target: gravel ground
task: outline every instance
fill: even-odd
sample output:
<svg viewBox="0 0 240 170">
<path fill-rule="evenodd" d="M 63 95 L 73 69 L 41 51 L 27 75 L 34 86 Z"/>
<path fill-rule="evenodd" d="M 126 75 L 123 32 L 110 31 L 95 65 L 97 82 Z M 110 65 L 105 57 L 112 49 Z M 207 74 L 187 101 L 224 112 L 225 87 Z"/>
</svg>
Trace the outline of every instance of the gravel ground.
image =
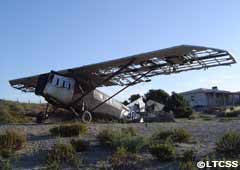
<svg viewBox="0 0 240 170">
<path fill-rule="evenodd" d="M 137 130 L 139 134 L 143 136 L 148 137 L 160 129 L 167 130 L 177 128 L 186 128 L 193 136 L 193 140 L 192 144 L 184 145 L 180 145 L 180 147 L 197 147 L 198 151 L 198 155 L 204 155 L 214 150 L 216 140 L 221 137 L 224 133 L 228 131 L 233 130 L 240 131 L 240 120 L 228 121 L 224 122 L 216 121 L 181 120 L 173 123 L 154 123 L 142 124 L 138 123 L 134 124 L 122 124 L 118 123 L 108 124 L 97 124 L 93 123 L 88 125 L 88 133 L 84 137 L 91 141 L 91 143 L 93 146 L 89 152 L 83 153 L 80 156 L 85 159 L 89 166 L 98 164 L 102 159 L 102 161 L 106 160 L 108 156 L 110 156 L 111 151 L 109 151 L 100 147 L 96 139 L 96 135 L 103 129 L 109 128 L 114 129 L 131 126 Z M 11 159 L 11 163 L 14 169 L 18 170 L 35 169 L 39 169 L 43 166 L 47 151 L 56 143 L 60 141 L 68 143 L 71 138 L 57 138 L 50 135 L 49 129 L 57 125 L 58 124 L 40 124 L 42 125 L 34 124 L 2 124 L 0 127 L 0 132 L 6 129 L 10 128 L 15 129 L 19 129 L 27 132 L 28 142 L 25 148 L 18 152 L 16 158 Z M 145 160 L 141 162 L 143 169 L 154 169 L 167 169 L 168 164 L 160 164 L 155 160 L 148 153 L 142 153 Z"/>
</svg>

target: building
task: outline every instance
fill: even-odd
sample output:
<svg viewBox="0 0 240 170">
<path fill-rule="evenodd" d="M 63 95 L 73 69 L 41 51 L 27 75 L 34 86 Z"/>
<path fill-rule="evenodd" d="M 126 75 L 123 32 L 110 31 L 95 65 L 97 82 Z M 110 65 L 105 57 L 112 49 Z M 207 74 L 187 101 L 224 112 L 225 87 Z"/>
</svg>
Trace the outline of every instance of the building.
<svg viewBox="0 0 240 170">
<path fill-rule="evenodd" d="M 223 107 L 236 105 L 240 105 L 240 92 L 232 92 L 223 90 L 219 90 L 216 86 L 211 89 L 209 89 L 201 88 L 185 92 L 181 93 L 180 94 L 189 102 L 190 106 L 194 108 L 209 107 Z"/>
</svg>

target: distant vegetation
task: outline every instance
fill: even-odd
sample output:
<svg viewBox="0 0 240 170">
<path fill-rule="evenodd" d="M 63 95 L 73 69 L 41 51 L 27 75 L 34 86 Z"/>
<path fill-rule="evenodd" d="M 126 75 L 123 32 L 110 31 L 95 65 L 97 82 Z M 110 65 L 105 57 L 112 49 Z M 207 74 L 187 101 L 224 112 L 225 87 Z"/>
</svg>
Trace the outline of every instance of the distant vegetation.
<svg viewBox="0 0 240 170">
<path fill-rule="evenodd" d="M 23 103 L 17 102 L 5 100 L 0 99 L 0 123 L 22 123 L 29 122 L 31 119 L 28 117 L 25 116 L 28 114 L 35 114 L 43 110 L 45 104 L 41 104 Z"/>
</svg>

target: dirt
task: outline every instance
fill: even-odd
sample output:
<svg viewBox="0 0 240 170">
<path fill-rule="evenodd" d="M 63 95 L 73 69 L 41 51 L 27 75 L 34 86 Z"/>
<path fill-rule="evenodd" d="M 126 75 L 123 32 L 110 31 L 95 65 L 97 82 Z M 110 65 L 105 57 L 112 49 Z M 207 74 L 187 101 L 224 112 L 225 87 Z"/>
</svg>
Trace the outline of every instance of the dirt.
<svg viewBox="0 0 240 170">
<path fill-rule="evenodd" d="M 84 136 L 79 137 L 89 140 L 91 143 L 91 147 L 90 151 L 79 153 L 79 157 L 84 160 L 85 164 L 89 168 L 82 168 L 85 169 L 97 169 L 96 166 L 99 166 L 111 156 L 111 151 L 106 148 L 101 147 L 98 142 L 96 138 L 98 132 L 102 130 L 107 128 L 114 129 L 131 126 L 135 128 L 139 134 L 147 138 L 151 136 L 155 132 L 159 130 L 166 130 L 178 128 L 185 128 L 192 134 L 193 138 L 191 143 L 185 144 L 179 144 L 178 147 L 179 150 L 189 148 L 196 148 L 198 151 L 198 156 L 200 157 L 214 151 L 215 145 L 216 140 L 220 138 L 225 132 L 232 130 L 239 131 L 240 129 L 240 120 L 236 120 L 223 122 L 217 121 L 209 121 L 187 120 L 181 120 L 171 123 L 152 123 L 144 124 L 146 123 L 123 124 L 118 123 L 108 124 L 93 123 L 88 125 L 88 133 Z M 72 138 L 63 138 L 51 136 L 49 129 L 60 124 L 41 124 L 41 125 L 32 123 L 34 124 L 8 124 L 0 125 L 0 132 L 10 128 L 17 129 L 27 132 L 28 141 L 24 149 L 20 150 L 15 157 L 11 159 L 11 164 L 13 169 L 18 170 L 42 169 L 45 165 L 44 165 L 46 158 L 47 151 L 56 143 L 61 142 L 65 143 L 69 143 Z M 167 163 L 160 163 L 155 159 L 148 153 L 142 153 L 139 155 L 143 158 L 140 164 L 142 169 L 154 169 L 158 170 L 163 169 L 170 169 L 167 167 L 171 166 Z"/>
</svg>

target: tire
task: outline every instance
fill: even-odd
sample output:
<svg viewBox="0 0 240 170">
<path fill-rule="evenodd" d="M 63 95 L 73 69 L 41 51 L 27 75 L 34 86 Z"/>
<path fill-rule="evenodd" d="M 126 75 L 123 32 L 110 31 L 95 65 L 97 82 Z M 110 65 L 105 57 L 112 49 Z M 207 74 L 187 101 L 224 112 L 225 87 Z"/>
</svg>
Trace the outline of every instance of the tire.
<svg viewBox="0 0 240 170">
<path fill-rule="evenodd" d="M 84 123 L 90 123 L 92 120 L 92 116 L 90 112 L 88 111 L 84 111 L 81 118 Z"/>
</svg>

